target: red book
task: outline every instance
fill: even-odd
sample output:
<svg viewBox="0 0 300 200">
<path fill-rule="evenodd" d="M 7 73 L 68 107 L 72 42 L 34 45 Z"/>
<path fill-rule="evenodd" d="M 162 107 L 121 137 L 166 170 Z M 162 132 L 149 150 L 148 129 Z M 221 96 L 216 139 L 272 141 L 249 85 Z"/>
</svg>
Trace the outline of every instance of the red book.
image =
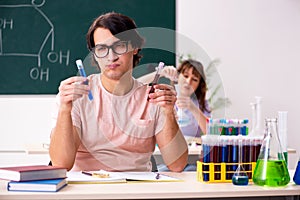
<svg viewBox="0 0 300 200">
<path fill-rule="evenodd" d="M 66 178 L 66 176 L 67 170 L 64 168 L 52 166 L 44 165 L 33 165 L 29 166 L 24 166 L 4 167 L 0 168 L 0 179 L 3 179 L 15 181 L 29 181 L 34 180 L 51 179 Z"/>
</svg>

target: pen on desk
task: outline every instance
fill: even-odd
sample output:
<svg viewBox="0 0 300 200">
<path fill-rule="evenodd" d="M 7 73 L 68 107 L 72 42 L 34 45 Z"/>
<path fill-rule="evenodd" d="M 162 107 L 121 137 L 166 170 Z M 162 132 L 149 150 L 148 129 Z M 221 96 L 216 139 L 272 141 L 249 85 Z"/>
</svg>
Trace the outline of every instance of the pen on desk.
<svg viewBox="0 0 300 200">
<path fill-rule="evenodd" d="M 149 94 L 152 93 L 154 93 L 154 85 L 157 84 L 160 76 L 161 71 L 164 66 L 164 63 L 162 62 L 160 62 L 157 68 L 157 71 L 155 75 L 154 80 L 149 84 L 151 84 L 151 88 L 149 92 Z M 146 100 L 149 100 L 149 96 L 148 99 Z"/>
<path fill-rule="evenodd" d="M 103 170 L 98 171 L 100 172 L 93 172 L 81 171 L 81 173 L 86 175 L 95 177 L 100 178 L 108 178 L 110 177 L 109 173 Z"/>
<path fill-rule="evenodd" d="M 76 60 L 76 64 L 78 69 L 81 76 L 86 77 L 87 77 L 83 66 L 82 60 L 78 59 L 80 60 Z M 90 100 L 93 100 L 93 97 L 91 91 L 89 91 L 88 96 Z M 83 83 L 87 85 L 88 83 L 88 81 L 86 81 Z"/>
<path fill-rule="evenodd" d="M 157 171 L 156 176 L 155 178 L 158 179 L 160 178 L 160 175 Z"/>
<path fill-rule="evenodd" d="M 93 176 L 93 174 L 89 172 L 85 171 L 81 171 L 81 173 L 89 176 Z"/>
</svg>

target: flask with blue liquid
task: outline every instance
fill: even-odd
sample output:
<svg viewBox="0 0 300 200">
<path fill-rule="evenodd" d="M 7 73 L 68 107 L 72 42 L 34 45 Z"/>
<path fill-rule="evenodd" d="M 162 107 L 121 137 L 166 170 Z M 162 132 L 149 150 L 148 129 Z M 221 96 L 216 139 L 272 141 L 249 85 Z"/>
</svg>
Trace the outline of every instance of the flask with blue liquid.
<svg viewBox="0 0 300 200">
<path fill-rule="evenodd" d="M 300 158 L 299 158 L 297 166 L 295 172 L 293 179 L 293 181 L 296 183 L 294 184 L 300 185 Z"/>
<path fill-rule="evenodd" d="M 239 158 L 238 161 L 239 163 L 238 167 L 235 171 L 235 172 L 232 177 L 232 183 L 235 185 L 239 185 L 241 186 L 248 185 L 249 179 L 247 174 L 242 164 L 242 156 L 244 152 L 243 151 L 243 138 L 241 134 L 240 133 L 238 140 L 238 145 L 239 149 L 238 154 Z"/>
</svg>

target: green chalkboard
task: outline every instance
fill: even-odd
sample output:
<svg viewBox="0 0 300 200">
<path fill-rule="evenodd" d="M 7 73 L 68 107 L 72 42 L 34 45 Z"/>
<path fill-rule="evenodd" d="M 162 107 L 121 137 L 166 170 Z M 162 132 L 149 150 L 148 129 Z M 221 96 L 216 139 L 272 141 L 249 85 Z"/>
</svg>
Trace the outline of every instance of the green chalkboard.
<svg viewBox="0 0 300 200">
<path fill-rule="evenodd" d="M 175 21 L 176 17 L 175 0 L 60 0 L 0 0 L 0 94 L 54 94 L 58 92 L 58 87 L 61 81 L 66 78 L 77 74 L 75 60 L 80 58 L 84 60 L 89 54 L 86 44 L 85 36 L 88 29 L 93 20 L 101 14 L 112 11 L 121 13 L 129 16 L 134 19 L 139 28 L 138 30 L 146 41 L 145 47 L 142 51 L 143 57 L 140 64 L 133 72 L 136 77 L 153 70 L 156 63 L 163 61 L 169 64 L 175 64 Z M 92 66 L 85 66 L 89 74 L 97 72 L 96 68 Z"/>
</svg>

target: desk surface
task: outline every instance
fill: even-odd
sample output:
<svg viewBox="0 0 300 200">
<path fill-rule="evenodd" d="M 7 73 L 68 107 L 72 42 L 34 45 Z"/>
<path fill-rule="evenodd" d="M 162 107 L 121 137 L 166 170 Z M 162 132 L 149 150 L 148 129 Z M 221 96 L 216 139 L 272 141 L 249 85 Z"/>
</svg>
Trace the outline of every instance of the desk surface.
<svg viewBox="0 0 300 200">
<path fill-rule="evenodd" d="M 196 181 L 196 172 L 188 172 L 178 173 L 166 172 L 166 174 L 183 179 L 183 182 L 162 182 L 158 183 L 153 182 L 131 183 L 107 184 L 70 184 L 58 192 L 54 193 L 42 192 L 9 192 L 6 188 L 7 181 L 0 180 L 0 199 L 159 199 L 163 199 L 170 198 L 174 199 L 179 198 L 211 198 L 254 197 L 287 196 L 300 196 L 300 187 L 292 183 L 285 187 L 275 188 L 269 188 L 257 186 L 251 183 L 247 186 L 235 186 L 230 183 L 223 183 L 209 184 Z"/>
</svg>

